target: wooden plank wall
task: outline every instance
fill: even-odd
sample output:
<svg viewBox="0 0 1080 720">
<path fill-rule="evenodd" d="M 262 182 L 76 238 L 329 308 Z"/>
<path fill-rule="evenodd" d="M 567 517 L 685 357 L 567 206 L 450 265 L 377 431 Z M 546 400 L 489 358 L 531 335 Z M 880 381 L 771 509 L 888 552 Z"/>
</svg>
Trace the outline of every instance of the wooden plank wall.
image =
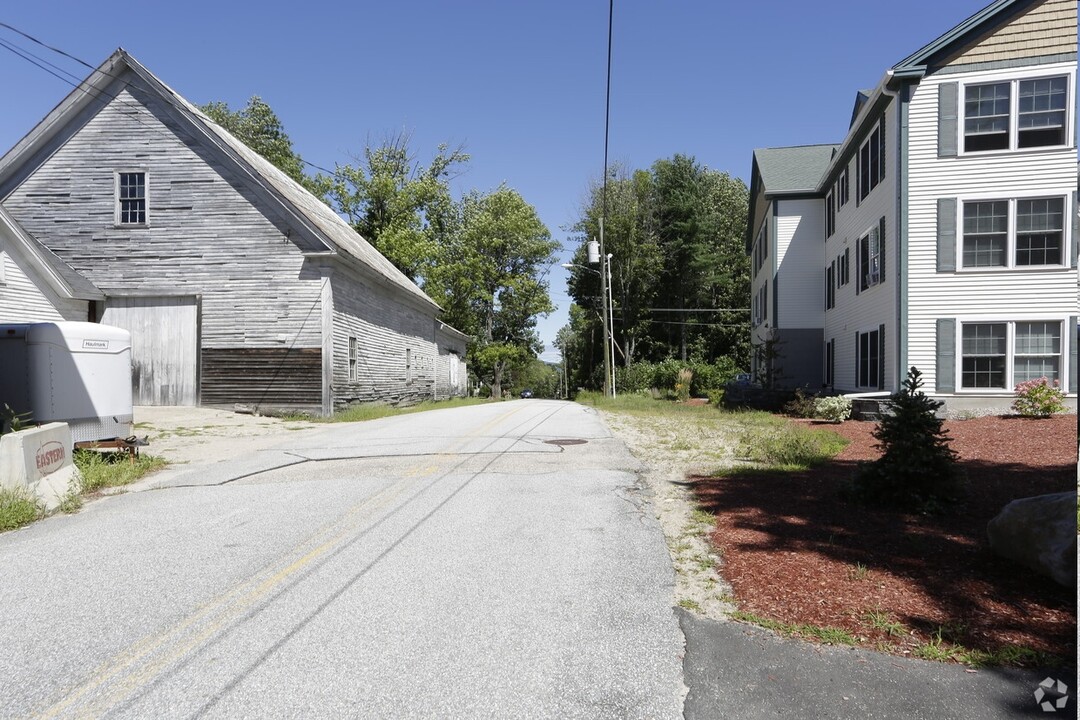
<svg viewBox="0 0 1080 720">
<path fill-rule="evenodd" d="M 370 283 L 356 273 L 340 267 L 332 277 L 334 304 L 334 406 L 339 408 L 360 402 L 385 401 L 395 404 L 411 404 L 434 397 L 434 384 L 438 349 L 434 341 L 433 314 L 418 309 Z M 349 336 L 357 337 L 357 381 L 350 382 L 348 376 Z M 406 368 L 406 349 L 412 366 L 407 374 Z"/>
<path fill-rule="evenodd" d="M 203 350 L 202 367 L 202 405 L 223 405 L 244 404 L 264 410 L 270 408 L 291 408 L 317 410 L 322 402 L 321 350 L 317 348 L 211 348 Z"/>
<path fill-rule="evenodd" d="M 123 84 L 135 76 L 127 72 L 112 89 L 120 95 L 53 153 L 4 200 L 4 206 L 23 227 L 108 294 L 201 295 L 203 347 L 319 347 L 319 278 L 304 275 L 304 258 L 273 209 L 247 188 L 238 173 L 174 121 L 160 99 Z M 135 169 L 147 172 L 148 227 L 119 227 L 114 224 L 114 171 Z"/>
</svg>

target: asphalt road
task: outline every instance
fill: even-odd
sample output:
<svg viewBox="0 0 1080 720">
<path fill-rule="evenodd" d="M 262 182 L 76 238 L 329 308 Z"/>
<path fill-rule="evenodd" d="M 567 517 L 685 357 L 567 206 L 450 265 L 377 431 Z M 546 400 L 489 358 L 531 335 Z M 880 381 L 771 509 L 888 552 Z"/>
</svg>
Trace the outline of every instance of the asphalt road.
<svg viewBox="0 0 1080 720">
<path fill-rule="evenodd" d="M 6 717 L 446 717 L 669 718 L 682 716 L 682 635 L 672 607 L 672 568 L 662 535 L 633 472 L 637 463 L 591 411 L 575 404 L 533 400 L 437 411 L 359 424 L 334 426 L 228 462 L 170 470 L 136 491 L 90 503 L 77 515 L 56 517 L 0 537 L 0 714 Z"/>
</svg>

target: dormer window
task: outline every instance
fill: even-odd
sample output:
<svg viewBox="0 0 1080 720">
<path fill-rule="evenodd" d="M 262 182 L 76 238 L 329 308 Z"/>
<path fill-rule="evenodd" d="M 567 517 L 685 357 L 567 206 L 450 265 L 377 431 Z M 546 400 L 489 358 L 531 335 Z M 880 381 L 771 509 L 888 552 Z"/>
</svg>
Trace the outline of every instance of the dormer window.
<svg viewBox="0 0 1080 720">
<path fill-rule="evenodd" d="M 142 171 L 121 171 L 116 174 L 116 225 L 147 225 L 147 190 L 146 173 Z"/>
</svg>

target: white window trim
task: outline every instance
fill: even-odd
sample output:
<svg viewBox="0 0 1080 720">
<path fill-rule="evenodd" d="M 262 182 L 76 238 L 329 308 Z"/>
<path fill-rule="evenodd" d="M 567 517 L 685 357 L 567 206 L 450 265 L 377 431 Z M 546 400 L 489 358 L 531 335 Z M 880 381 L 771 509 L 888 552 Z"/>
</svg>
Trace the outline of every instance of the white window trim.
<svg viewBox="0 0 1080 720">
<path fill-rule="evenodd" d="M 6 270 L 9 254 L 5 250 L 0 247 L 0 285 L 4 285 L 7 283 Z"/>
<path fill-rule="evenodd" d="M 1008 70 L 992 73 L 985 73 L 958 81 L 957 157 L 965 156 L 976 157 L 1010 154 L 1022 154 L 1066 150 L 1075 148 L 1075 133 L 1071 131 L 1075 121 L 1074 117 L 1076 102 L 1076 62 L 1065 65 L 1047 65 L 1022 71 Z M 1066 121 L 1066 144 L 1025 148 L 1017 148 L 1019 98 L 1018 85 L 1021 80 L 1056 77 L 1067 76 Z M 966 87 L 1001 83 L 1010 82 L 1009 148 L 1003 149 L 971 151 L 965 151 L 965 109 Z"/>
<path fill-rule="evenodd" d="M 1068 270 L 1071 256 L 1071 250 L 1074 239 L 1072 235 L 1072 207 L 1070 191 L 1031 191 L 1010 193 L 1006 196 L 968 195 L 958 197 L 958 203 L 955 232 L 956 242 L 956 267 L 958 273 L 970 274 L 1032 271 L 1036 272 Z M 1016 265 L 1016 206 L 1018 200 L 1035 199 L 1041 198 L 1058 199 L 1063 200 L 1063 235 L 1061 257 L 1061 263 L 1048 265 Z M 981 266 L 965 267 L 963 261 L 964 237 L 964 206 L 971 203 L 982 202 L 1008 202 L 1008 213 L 1006 266 Z"/>
<path fill-rule="evenodd" d="M 348 340 L 348 381 L 355 382 L 358 378 L 358 346 L 356 336 L 349 335 Z"/>
<path fill-rule="evenodd" d="M 150 174 L 146 168 L 122 168 L 114 171 L 114 223 L 115 227 L 132 228 L 140 228 L 149 227 L 151 214 L 150 199 Z M 144 205 L 145 223 L 121 223 L 120 174 L 141 173 L 144 177 Z"/>
<path fill-rule="evenodd" d="M 1068 362 L 1069 344 L 1076 341 L 1075 335 L 1068 334 L 1068 317 L 1041 314 L 1037 315 L 1006 315 L 978 316 L 958 318 L 956 324 L 955 351 L 955 393 L 962 395 L 978 395 L 1011 396 L 1015 394 L 1014 367 L 1015 341 L 1015 323 L 1032 322 L 1059 322 L 1061 331 L 1061 353 L 1059 357 L 1059 387 L 1068 389 L 1070 380 Z M 990 323 L 1006 324 L 1006 365 L 1005 369 L 1006 381 L 1009 386 L 1005 388 L 963 388 L 963 325 Z"/>
</svg>

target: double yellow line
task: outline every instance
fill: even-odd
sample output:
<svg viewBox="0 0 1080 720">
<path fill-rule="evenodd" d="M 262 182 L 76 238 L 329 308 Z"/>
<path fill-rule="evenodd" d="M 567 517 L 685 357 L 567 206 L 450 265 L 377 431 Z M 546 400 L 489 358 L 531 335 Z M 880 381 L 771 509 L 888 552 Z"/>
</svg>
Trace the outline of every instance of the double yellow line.
<svg viewBox="0 0 1080 720">
<path fill-rule="evenodd" d="M 444 461 L 453 459 L 467 444 L 524 408 L 520 405 L 496 416 L 456 441 L 444 451 L 406 469 L 401 479 L 352 507 L 345 515 L 325 526 L 285 555 L 295 559 L 268 575 L 265 569 L 205 604 L 165 632 L 145 637 L 101 665 L 86 680 L 35 718 L 53 718 L 68 713 L 79 701 L 109 684 L 117 677 L 141 663 L 146 663 L 115 684 L 105 696 L 75 715 L 96 717 L 118 706 L 145 685 L 155 680 L 162 671 L 215 636 L 225 627 L 299 573 L 354 538 L 357 530 L 369 519 L 388 506 L 421 478 L 437 474 Z M 173 646 L 155 660 L 149 658 L 167 645 Z"/>
</svg>

